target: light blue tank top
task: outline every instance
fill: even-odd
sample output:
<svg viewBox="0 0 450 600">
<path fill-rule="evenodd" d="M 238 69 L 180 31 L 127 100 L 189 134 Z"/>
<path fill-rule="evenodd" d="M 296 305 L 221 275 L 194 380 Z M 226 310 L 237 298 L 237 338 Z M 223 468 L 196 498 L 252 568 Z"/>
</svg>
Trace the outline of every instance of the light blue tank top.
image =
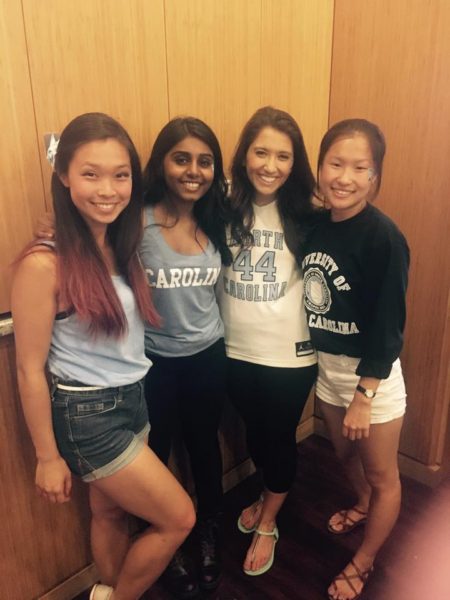
<svg viewBox="0 0 450 600">
<path fill-rule="evenodd" d="M 162 324 L 160 328 L 145 325 L 145 348 L 147 352 L 161 356 L 176 357 L 193 355 L 207 348 L 223 336 L 223 326 L 220 316 L 214 290 L 221 268 L 220 254 L 209 240 L 205 251 L 197 255 L 186 255 L 177 253 L 168 245 L 155 221 L 152 207 L 145 207 L 146 224 L 140 248 L 141 260 L 146 271 L 152 290 L 152 297 L 156 310 L 162 318 Z"/>
<path fill-rule="evenodd" d="M 128 325 L 128 330 L 122 337 L 117 338 L 100 334 L 95 338 L 88 332 L 88 324 L 80 320 L 76 313 L 54 321 L 51 344 L 48 359 L 48 366 L 51 373 L 64 380 L 78 381 L 87 385 L 107 387 L 115 387 L 134 383 L 144 377 L 151 364 L 144 353 L 144 325 L 136 305 L 134 294 L 121 276 L 112 276 L 115 289 L 122 304 Z"/>
</svg>

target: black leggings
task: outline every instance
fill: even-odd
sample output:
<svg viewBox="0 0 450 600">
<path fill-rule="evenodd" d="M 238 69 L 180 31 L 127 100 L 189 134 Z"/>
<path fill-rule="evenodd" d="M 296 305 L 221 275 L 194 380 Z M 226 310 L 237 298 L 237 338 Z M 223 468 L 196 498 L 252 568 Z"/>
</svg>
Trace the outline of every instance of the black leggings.
<svg viewBox="0 0 450 600">
<path fill-rule="evenodd" d="M 299 368 L 282 368 L 265 366 L 228 358 L 227 388 L 230 397 L 245 422 L 248 448 L 251 457 L 256 467 L 261 469 L 265 487 L 270 491 L 283 494 L 289 490 L 295 478 L 297 453 L 296 440 L 296 429 L 310 391 L 317 375 L 317 365 Z"/>
<path fill-rule="evenodd" d="M 149 438 L 149 446 L 166 465 L 170 454 L 175 422 L 180 421 L 183 440 L 189 456 L 196 492 L 199 512 L 204 516 L 214 515 L 221 510 L 223 494 L 222 483 L 222 459 L 217 434 L 223 407 L 225 394 L 225 377 L 226 359 L 223 339 L 221 339 L 203 351 L 191 356 L 170 358 L 147 354 L 153 363 L 145 379 L 145 394 L 147 402 L 151 427 Z"/>
</svg>

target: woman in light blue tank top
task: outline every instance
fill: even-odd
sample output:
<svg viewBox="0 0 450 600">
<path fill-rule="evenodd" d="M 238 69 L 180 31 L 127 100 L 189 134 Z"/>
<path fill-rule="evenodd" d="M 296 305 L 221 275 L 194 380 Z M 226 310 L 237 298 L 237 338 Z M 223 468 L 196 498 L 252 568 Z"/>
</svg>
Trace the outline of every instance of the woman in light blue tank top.
<svg viewBox="0 0 450 600">
<path fill-rule="evenodd" d="M 139 158 L 130 137 L 118 122 L 101 113 L 89 113 L 72 120 L 61 134 L 52 179 L 52 188 L 56 225 L 56 244 L 35 242 L 26 248 L 16 263 L 12 300 L 17 356 L 18 380 L 23 409 L 37 456 L 36 485 L 39 494 L 52 502 L 67 502 L 70 498 L 73 472 L 88 483 L 92 514 L 91 533 L 92 550 L 101 580 L 91 591 L 90 600 L 137 600 L 158 577 L 194 525 L 195 514 L 188 495 L 147 444 L 149 425 L 143 390 L 143 378 L 150 364 L 144 353 L 144 320 L 155 324 L 157 320 L 137 253 L 141 235 L 142 190 Z M 152 524 L 131 546 L 128 534 L 127 511 Z M 47 389 L 46 364 L 53 380 L 52 393 Z"/>
<path fill-rule="evenodd" d="M 152 289 L 155 306 L 162 319 L 160 328 L 147 324 L 145 331 L 145 350 L 153 365 L 146 378 L 145 388 L 151 425 L 149 440 L 150 446 L 164 463 L 168 461 L 174 427 L 180 421 L 182 435 L 190 460 L 197 498 L 198 520 L 196 540 L 200 566 L 198 580 L 187 554 L 179 550 L 167 570 L 164 579 L 171 592 L 179 598 L 194 597 L 199 586 L 209 591 L 218 585 L 221 570 L 219 540 L 219 516 L 222 506 L 222 463 L 217 434 L 224 399 L 225 379 L 225 356 L 222 324 L 215 295 L 215 288 L 222 262 L 230 262 L 231 256 L 225 241 L 224 204 L 227 188 L 223 171 L 221 151 L 216 137 L 209 127 L 199 119 L 188 117 L 171 120 L 158 135 L 145 171 L 145 223 L 140 255 Z"/>
</svg>

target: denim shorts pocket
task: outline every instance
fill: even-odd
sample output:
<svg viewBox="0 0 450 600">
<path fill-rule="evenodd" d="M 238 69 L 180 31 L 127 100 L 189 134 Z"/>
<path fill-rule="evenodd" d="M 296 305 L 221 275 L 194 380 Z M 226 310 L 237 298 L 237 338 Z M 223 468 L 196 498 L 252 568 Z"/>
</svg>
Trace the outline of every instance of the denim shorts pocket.
<svg viewBox="0 0 450 600">
<path fill-rule="evenodd" d="M 101 393 L 96 395 L 91 395 L 86 397 L 74 396 L 69 397 L 68 406 L 68 423 L 70 431 L 69 438 L 75 444 L 82 444 L 88 451 L 97 444 L 102 445 L 107 445 L 107 440 L 110 433 L 120 425 L 120 411 L 117 410 L 118 398 L 117 394 L 113 393 Z"/>
<path fill-rule="evenodd" d="M 116 396 L 111 398 L 101 398 L 81 400 L 78 398 L 74 398 L 70 400 L 71 410 L 71 419 L 81 419 L 106 413 L 116 409 L 117 400 Z"/>
</svg>

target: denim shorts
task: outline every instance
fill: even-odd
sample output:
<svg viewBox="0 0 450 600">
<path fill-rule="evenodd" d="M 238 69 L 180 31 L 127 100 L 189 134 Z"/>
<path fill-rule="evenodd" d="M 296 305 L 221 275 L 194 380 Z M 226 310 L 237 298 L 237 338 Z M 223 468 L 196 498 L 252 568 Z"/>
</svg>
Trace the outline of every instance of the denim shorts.
<svg viewBox="0 0 450 600">
<path fill-rule="evenodd" d="M 361 359 L 342 355 L 334 355 L 318 351 L 319 367 L 319 372 L 316 384 L 316 394 L 323 402 L 347 409 L 352 401 L 360 378 L 355 372 Z M 389 378 L 381 380 L 374 398 L 371 402 L 371 424 L 384 423 L 397 419 L 405 414 L 406 404 L 406 394 L 400 361 L 398 358 L 393 364 Z"/>
<path fill-rule="evenodd" d="M 72 472 L 87 482 L 110 476 L 130 463 L 138 454 L 146 443 L 146 438 L 150 429 L 146 404 L 144 396 L 144 379 L 132 384 L 113 388 L 81 389 L 86 385 L 79 382 L 64 381 L 54 377 L 51 398 L 53 428 L 59 451 Z M 60 389 L 60 385 L 71 389 Z"/>
</svg>

